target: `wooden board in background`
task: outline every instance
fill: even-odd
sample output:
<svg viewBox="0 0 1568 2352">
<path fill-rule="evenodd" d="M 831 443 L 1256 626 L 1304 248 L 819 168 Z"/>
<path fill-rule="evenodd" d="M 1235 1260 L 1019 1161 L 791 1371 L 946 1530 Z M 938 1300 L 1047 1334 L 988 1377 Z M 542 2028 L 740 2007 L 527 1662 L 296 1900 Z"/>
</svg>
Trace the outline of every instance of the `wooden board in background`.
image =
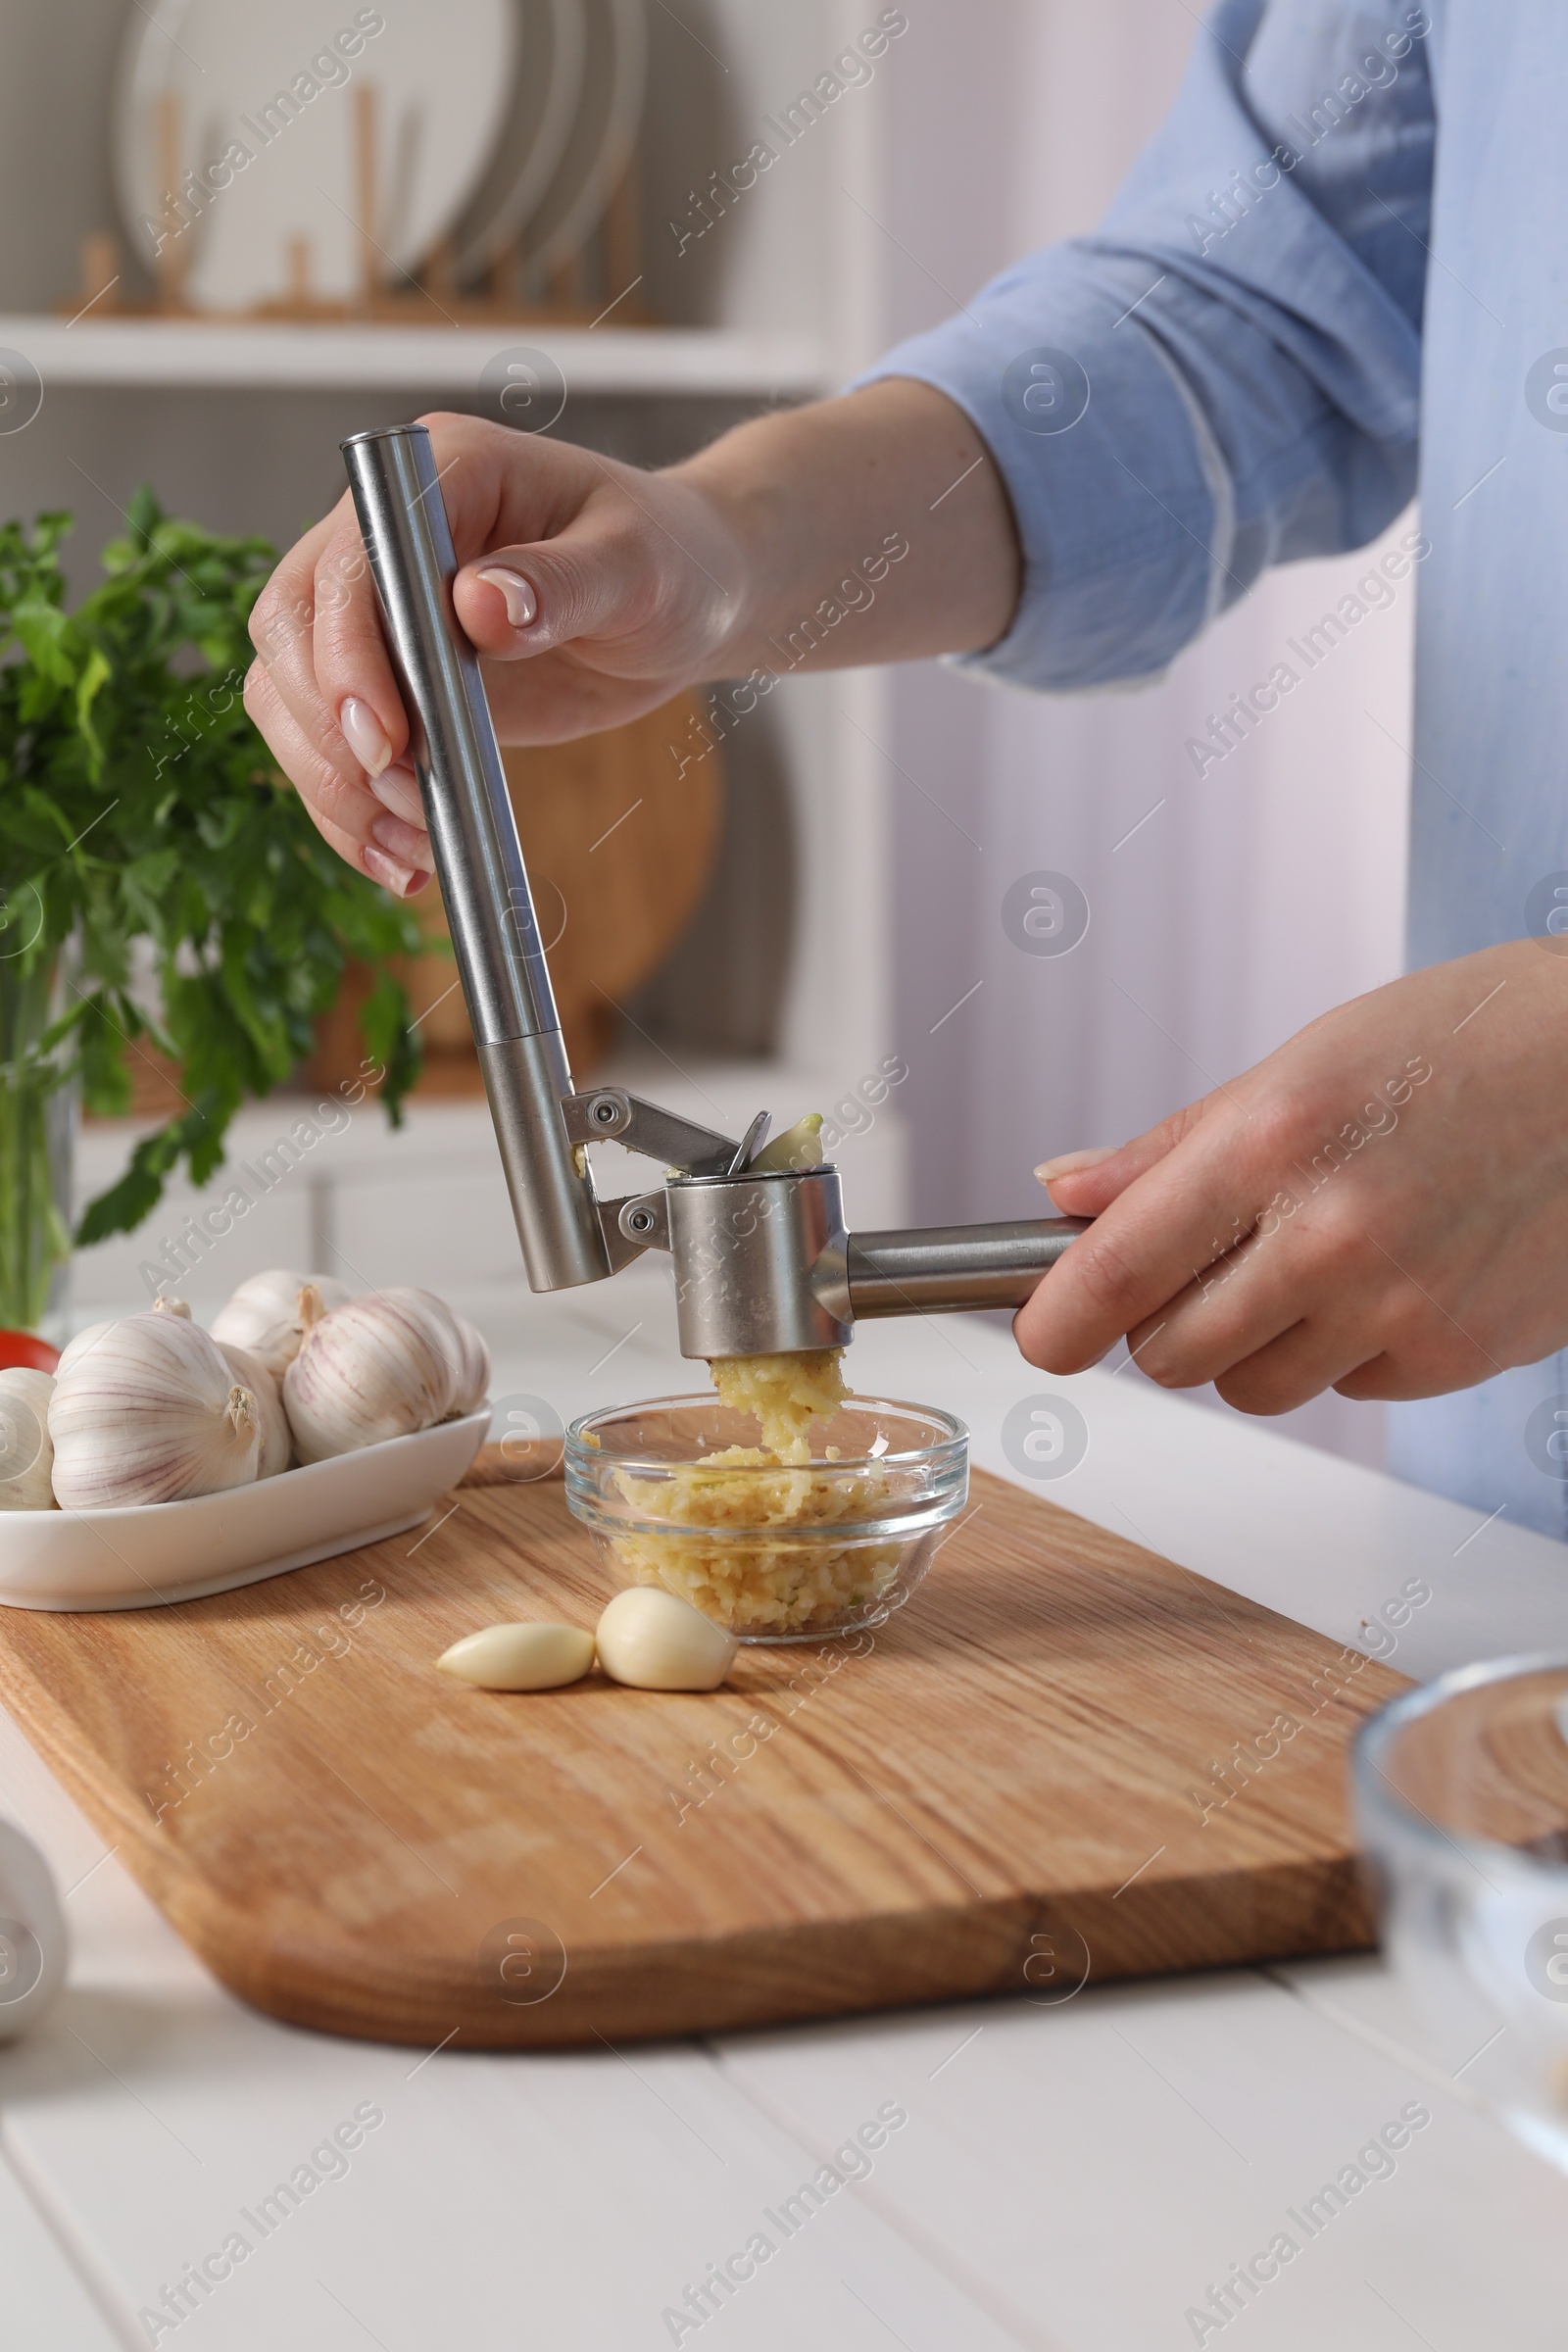
<svg viewBox="0 0 1568 2352">
<path fill-rule="evenodd" d="M 433 1672 L 432 1659 L 459 1635 L 495 1620 L 544 1616 L 591 1624 L 612 1584 L 554 1479 L 511 1484 L 488 1449 L 441 1524 L 242 1591 L 156 1610 L 68 1617 L 0 1609 L 0 1697 L 142 1885 L 223 1982 L 256 2006 L 296 2024 L 429 2047 L 567 2044 L 715 2030 L 999 1990 L 1052 2002 L 1096 1980 L 1364 1946 L 1371 1938 L 1346 1810 L 1346 1749 L 1359 1716 L 1405 1686 L 1399 1676 L 1040 1499 L 978 1473 L 969 1511 L 909 1606 L 874 1636 L 741 1655 L 731 1686 L 713 1694 L 643 1693 L 592 1679 L 556 1694 L 479 1693 Z"/>
</svg>

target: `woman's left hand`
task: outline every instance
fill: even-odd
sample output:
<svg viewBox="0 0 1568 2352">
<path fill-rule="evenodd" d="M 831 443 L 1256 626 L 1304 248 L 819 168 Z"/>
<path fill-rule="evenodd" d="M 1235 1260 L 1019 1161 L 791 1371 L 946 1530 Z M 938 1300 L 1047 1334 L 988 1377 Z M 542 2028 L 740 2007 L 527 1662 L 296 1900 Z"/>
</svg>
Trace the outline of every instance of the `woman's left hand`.
<svg viewBox="0 0 1568 2352">
<path fill-rule="evenodd" d="M 1066 1155 L 1039 1170 L 1060 1211 L 1096 1218 L 1015 1317 L 1017 1343 L 1028 1361 L 1061 1375 L 1095 1363 L 1124 1333 L 1140 1366 L 1163 1387 L 1213 1384 L 1231 1405 L 1261 1415 L 1284 1412 L 1331 1387 L 1354 1398 L 1413 1398 L 1462 1388 L 1568 1346 L 1568 941 L 1525 940 L 1413 973 L 1324 1015 L 1242 1077 L 1111 1153 Z"/>
</svg>

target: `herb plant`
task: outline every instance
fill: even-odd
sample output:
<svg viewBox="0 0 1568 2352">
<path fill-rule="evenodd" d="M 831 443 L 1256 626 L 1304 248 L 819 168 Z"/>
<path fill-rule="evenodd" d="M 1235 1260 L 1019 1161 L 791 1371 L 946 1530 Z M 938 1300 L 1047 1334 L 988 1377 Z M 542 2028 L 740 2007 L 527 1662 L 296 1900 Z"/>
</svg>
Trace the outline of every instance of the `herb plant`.
<svg viewBox="0 0 1568 2352">
<path fill-rule="evenodd" d="M 104 550 L 102 581 L 69 613 L 58 551 L 72 520 L 61 513 L 0 527 L 0 1325 L 35 1324 L 72 1239 L 52 1204 L 50 1170 L 76 1094 L 91 1111 L 123 1114 L 131 1105 L 131 1064 L 152 1046 L 171 1058 L 185 1107 L 136 1146 L 120 1180 L 86 1206 L 74 1238 L 82 1245 L 140 1224 L 182 1160 L 198 1185 L 221 1163 L 225 1129 L 240 1102 L 282 1085 L 306 1055 L 351 957 L 369 966 L 375 980 L 359 1018 L 368 1053 L 385 1068 L 381 1094 L 394 1125 L 419 1064 L 406 998 L 389 962 L 424 947 L 416 915 L 342 862 L 322 842 L 242 708 L 241 687 L 251 657 L 246 618 L 276 559 L 264 540 L 224 538 L 164 514 L 146 490 L 134 499 L 126 534 Z"/>
</svg>

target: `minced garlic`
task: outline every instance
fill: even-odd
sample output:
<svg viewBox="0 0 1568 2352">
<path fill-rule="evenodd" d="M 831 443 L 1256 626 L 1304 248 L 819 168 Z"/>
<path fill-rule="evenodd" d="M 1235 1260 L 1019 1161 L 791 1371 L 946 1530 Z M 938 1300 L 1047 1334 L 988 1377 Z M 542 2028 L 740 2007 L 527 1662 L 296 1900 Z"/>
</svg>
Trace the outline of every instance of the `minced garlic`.
<svg viewBox="0 0 1568 2352">
<path fill-rule="evenodd" d="M 843 1349 L 714 1359 L 709 1366 L 719 1399 L 734 1411 L 755 1415 L 760 1425 L 763 1449 L 780 1461 L 805 1463 L 809 1460 L 808 1433 L 812 1422 L 829 1420 L 850 1396 L 842 1375 Z"/>
<path fill-rule="evenodd" d="M 670 1522 L 680 1533 L 621 1535 L 614 1544 L 636 1584 L 661 1586 L 736 1633 L 782 1634 L 825 1627 L 880 1598 L 897 1572 L 900 1544 L 827 1544 L 807 1535 L 823 1526 L 874 1517 L 892 1483 L 880 1464 L 834 1471 L 835 1447 L 813 1466 L 809 1439 L 812 1425 L 829 1421 L 849 1396 L 841 1371 L 842 1349 L 712 1361 L 710 1369 L 722 1403 L 758 1420 L 762 1446 L 724 1447 L 655 1481 L 617 1472 L 615 1481 L 623 1497 L 643 1516 Z M 753 1529 L 775 1539 L 741 1544 L 721 1531 Z"/>
</svg>

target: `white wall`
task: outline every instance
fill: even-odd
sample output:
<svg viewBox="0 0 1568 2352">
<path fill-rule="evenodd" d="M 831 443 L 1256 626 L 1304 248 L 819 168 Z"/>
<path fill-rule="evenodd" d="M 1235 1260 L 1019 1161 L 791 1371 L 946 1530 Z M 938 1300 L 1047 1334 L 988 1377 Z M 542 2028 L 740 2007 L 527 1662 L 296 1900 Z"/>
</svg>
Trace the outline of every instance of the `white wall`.
<svg viewBox="0 0 1568 2352">
<path fill-rule="evenodd" d="M 1026 1213 L 1040 1203 L 1031 1166 L 1049 1152 L 1124 1139 L 1260 1057 L 1313 1015 L 1400 968 L 1412 592 L 1365 621 L 1243 748 L 1200 781 L 1183 743 L 1235 689 L 1250 685 L 1369 562 L 1362 558 L 1277 571 L 1155 685 L 1136 692 L 1045 698 L 982 689 L 929 665 L 900 673 L 895 696 L 898 756 L 917 786 L 898 801 L 895 944 L 898 1043 L 910 1061 L 915 1213 L 924 1219 Z M 1175 89 L 1196 26 L 1184 0 L 986 0 L 918 12 L 893 83 L 888 206 L 903 250 L 889 248 L 885 321 L 890 337 L 933 321 L 1015 253 L 1090 226 Z M 1021 956 L 1001 931 L 999 904 L 1017 874 L 1043 866 L 1070 872 L 1092 904 L 1089 937 L 1060 961 Z M 1363 1459 L 1381 1459 L 1382 1411 L 1329 1396 L 1288 1418 L 1296 1434 Z M 983 983 L 960 1011 L 930 1029 L 975 982 Z"/>
</svg>

